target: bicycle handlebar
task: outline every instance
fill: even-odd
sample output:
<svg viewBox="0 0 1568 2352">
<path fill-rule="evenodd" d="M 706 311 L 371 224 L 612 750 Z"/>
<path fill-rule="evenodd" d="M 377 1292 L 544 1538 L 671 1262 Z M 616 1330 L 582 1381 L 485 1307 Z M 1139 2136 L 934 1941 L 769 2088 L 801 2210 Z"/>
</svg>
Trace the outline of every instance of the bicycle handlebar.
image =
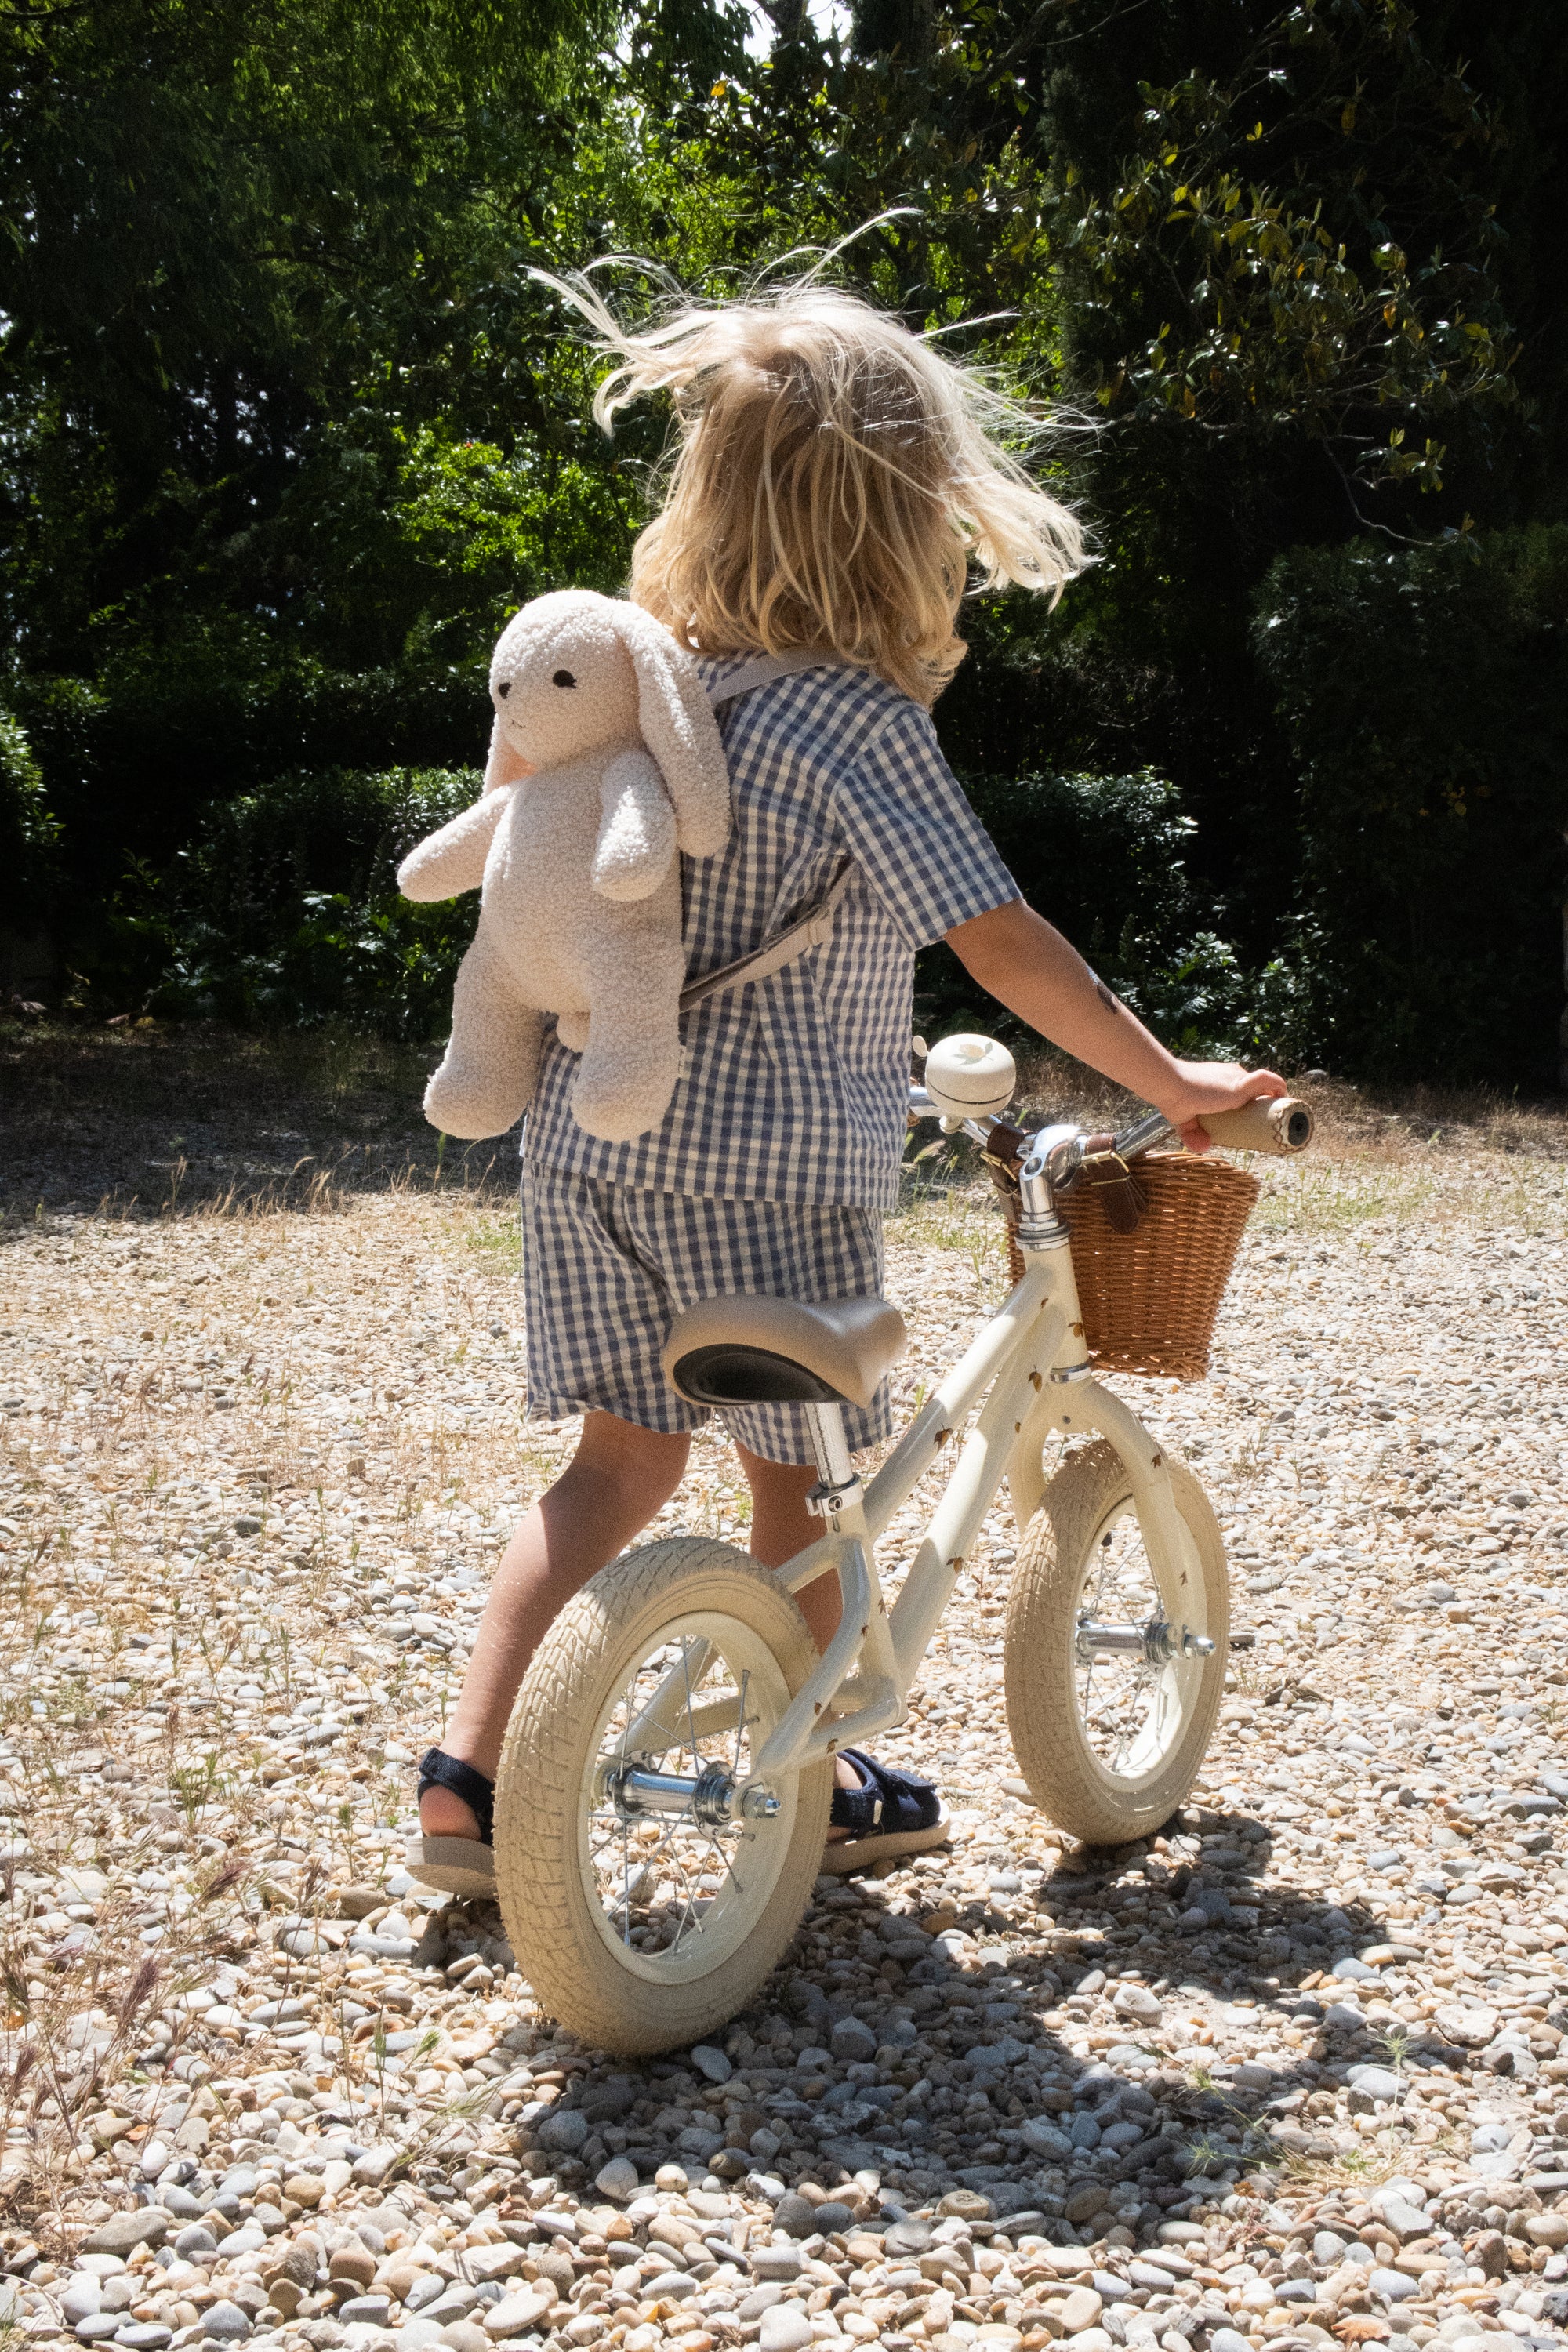
<svg viewBox="0 0 1568 2352">
<path fill-rule="evenodd" d="M 1203 1115 L 1202 1124 L 1214 1144 L 1228 1150 L 1248 1150 L 1269 1156 L 1290 1156 L 1309 1147 L 1316 1126 L 1311 1108 L 1298 1098 L 1288 1097 L 1277 1099 L 1259 1097 L 1237 1110 Z M 1173 1137 L 1174 1130 L 1162 1114 L 1150 1111 L 1110 1139 L 1110 1149 L 1124 1160 L 1134 1158 Z M 998 1129 L 1005 1131 L 1010 1140 L 1020 1133 L 1006 1119 L 983 1115 L 963 1120 L 961 1130 L 988 1151 Z M 923 1087 L 910 1086 L 909 1106 L 911 1118 L 940 1118 L 943 1115 Z M 1084 1131 L 1056 1128 L 1050 1131 L 1061 1140 L 1073 1134 L 1081 1141 Z"/>
<path fill-rule="evenodd" d="M 1213 1142 L 1228 1150 L 1247 1150 L 1278 1156 L 1289 1155 L 1306 1149 L 1311 1140 L 1315 1124 L 1313 1113 L 1304 1102 L 1287 1097 L 1277 1099 L 1257 1098 L 1240 1110 L 1203 1115 L 1201 1122 Z"/>
</svg>

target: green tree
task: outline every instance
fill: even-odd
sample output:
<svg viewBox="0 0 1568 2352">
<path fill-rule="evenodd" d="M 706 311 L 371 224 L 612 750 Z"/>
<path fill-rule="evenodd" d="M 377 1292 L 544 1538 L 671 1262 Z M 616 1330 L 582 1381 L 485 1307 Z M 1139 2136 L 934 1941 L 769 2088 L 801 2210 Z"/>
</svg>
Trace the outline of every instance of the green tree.
<svg viewBox="0 0 1568 2352">
<path fill-rule="evenodd" d="M 102 895 L 127 851 L 164 856 L 203 805 L 283 767 L 472 755 L 484 712 L 476 667 L 508 601 L 594 567 L 607 580 L 624 564 L 626 509 L 603 489 L 581 356 L 560 346 L 527 264 L 600 230 L 586 219 L 605 102 L 590 70 L 615 12 L 560 1 L 390 0 L 370 11 L 336 0 L 89 0 L 0 16 L 7 132 L 0 146 L 0 421 L 5 426 L 0 579 L 15 705 L 29 724 L 88 900 Z M 460 565 L 450 558 L 483 493 L 491 509 Z M 522 515 L 539 522 L 518 561 Z"/>
<path fill-rule="evenodd" d="M 1257 601 L 1258 646 L 1302 778 L 1303 903 L 1310 1014 L 1317 1042 L 1352 1071 L 1535 1088 L 1554 1082 L 1562 1000 L 1562 909 L 1568 879 L 1568 656 L 1562 619 L 1568 599 L 1568 524 L 1410 550 L 1363 539 L 1339 549 L 1296 550 L 1275 563 Z"/>
</svg>

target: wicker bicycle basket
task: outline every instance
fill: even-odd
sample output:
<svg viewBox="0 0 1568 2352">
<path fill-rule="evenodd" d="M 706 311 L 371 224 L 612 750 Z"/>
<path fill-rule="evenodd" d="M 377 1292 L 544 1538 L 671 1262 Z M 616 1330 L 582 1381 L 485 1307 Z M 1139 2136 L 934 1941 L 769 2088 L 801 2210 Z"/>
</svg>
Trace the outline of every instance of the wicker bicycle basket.
<svg viewBox="0 0 1568 2352">
<path fill-rule="evenodd" d="M 1068 1225 L 1088 1349 L 1097 1370 L 1188 1380 L 1202 1379 L 1207 1371 L 1215 1323 L 1244 1229 L 1262 1188 L 1258 1180 L 1221 1160 L 1171 1153 L 1146 1155 L 1136 1163 L 1136 1177 L 1147 1206 L 1134 1233 L 1114 1231 L 1098 1190 L 1081 1182 L 1061 1197 L 1058 1209 Z M 1014 1247 L 1015 1278 L 1022 1277 L 1022 1261 Z"/>
</svg>

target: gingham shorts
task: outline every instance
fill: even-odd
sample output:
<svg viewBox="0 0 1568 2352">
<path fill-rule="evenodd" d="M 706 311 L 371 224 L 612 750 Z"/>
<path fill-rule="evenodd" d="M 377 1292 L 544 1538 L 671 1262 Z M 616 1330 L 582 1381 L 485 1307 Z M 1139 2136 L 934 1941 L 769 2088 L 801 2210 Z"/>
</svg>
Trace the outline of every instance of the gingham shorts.
<svg viewBox="0 0 1568 2352">
<path fill-rule="evenodd" d="M 879 1294 L 883 1276 L 882 1220 L 876 1211 L 850 1205 L 805 1206 L 764 1201 L 703 1198 L 644 1190 L 524 1164 L 521 1190 L 529 1412 L 552 1421 L 596 1410 L 663 1433 L 694 1430 L 710 1419 L 709 1409 L 689 1403 L 666 1381 L 659 1357 L 676 1314 L 702 1298 L 747 1292 L 815 1300 Z M 779 1405 L 719 1409 L 732 1436 L 761 1459 L 805 1465 L 814 1459 L 803 1408 Z M 845 1407 L 847 1443 L 856 1451 L 886 1438 L 893 1419 L 885 1381 L 868 1410 Z"/>
</svg>

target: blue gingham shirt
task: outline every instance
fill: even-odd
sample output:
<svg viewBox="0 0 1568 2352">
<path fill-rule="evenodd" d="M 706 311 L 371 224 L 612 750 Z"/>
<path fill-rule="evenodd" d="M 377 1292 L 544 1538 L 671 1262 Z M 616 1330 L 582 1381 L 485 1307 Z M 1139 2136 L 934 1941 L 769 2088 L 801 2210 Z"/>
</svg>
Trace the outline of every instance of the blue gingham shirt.
<svg viewBox="0 0 1568 2352">
<path fill-rule="evenodd" d="M 522 1146 L 530 1165 L 663 1192 L 700 1197 L 893 1207 L 906 1130 L 914 954 L 958 925 L 1021 895 L 942 757 L 929 712 L 876 677 L 846 666 L 825 666 L 776 679 L 719 709 L 737 827 L 725 851 L 707 861 L 682 860 L 689 978 L 696 979 L 757 948 L 822 898 L 848 856 L 855 871 L 826 941 L 771 978 L 712 997 L 682 1016 L 683 1071 L 662 1124 L 627 1143 L 603 1142 L 576 1126 L 568 1099 L 578 1059 L 549 1033 Z M 749 656 L 702 661 L 710 689 L 745 667 Z"/>
</svg>

